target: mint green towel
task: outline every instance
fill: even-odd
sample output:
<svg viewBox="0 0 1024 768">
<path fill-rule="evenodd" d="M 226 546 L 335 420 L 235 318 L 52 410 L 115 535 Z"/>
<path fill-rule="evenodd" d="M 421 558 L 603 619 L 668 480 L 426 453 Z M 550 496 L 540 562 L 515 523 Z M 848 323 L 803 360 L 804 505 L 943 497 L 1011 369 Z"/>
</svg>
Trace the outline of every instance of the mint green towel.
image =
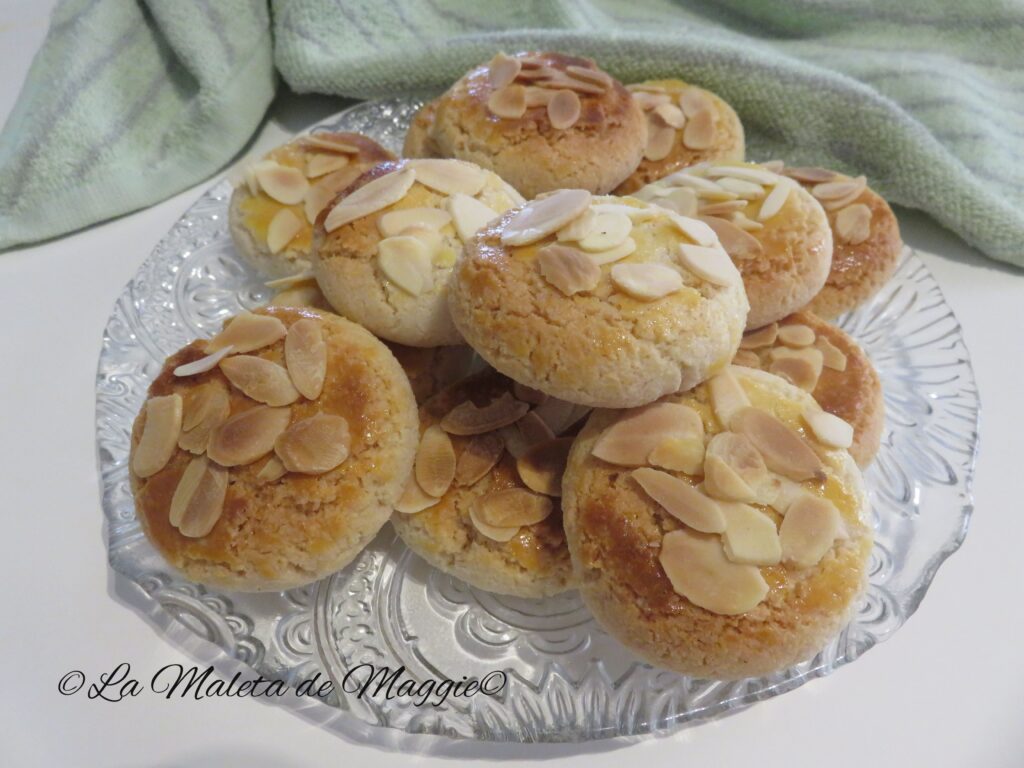
<svg viewBox="0 0 1024 768">
<path fill-rule="evenodd" d="M 18 104 L 0 137 L 0 248 L 56 235 L 160 200 L 222 168 L 254 132 L 274 89 L 269 29 L 273 25 L 273 62 L 292 89 L 365 98 L 444 88 L 463 71 L 501 49 L 545 48 L 584 53 L 625 81 L 675 75 L 714 90 L 734 105 L 748 130 L 750 158 L 822 165 L 865 175 L 891 201 L 923 210 L 994 258 L 1024 266 L 1024 8 L 1018 3 L 989 0 L 816 0 L 691 2 L 656 0 L 275 0 L 270 4 L 237 0 L 65 0 L 56 12 L 49 36 L 33 66 Z"/>
</svg>

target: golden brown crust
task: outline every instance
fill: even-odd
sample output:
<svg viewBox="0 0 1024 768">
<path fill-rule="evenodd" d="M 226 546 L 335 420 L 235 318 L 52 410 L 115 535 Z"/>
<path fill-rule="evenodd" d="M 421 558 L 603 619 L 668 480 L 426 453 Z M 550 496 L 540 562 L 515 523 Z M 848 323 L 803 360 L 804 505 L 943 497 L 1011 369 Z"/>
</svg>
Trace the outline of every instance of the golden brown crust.
<svg viewBox="0 0 1024 768">
<path fill-rule="evenodd" d="M 430 135 L 439 99 L 435 99 L 426 103 L 418 110 L 410 124 L 403 145 L 402 156 L 406 158 L 434 158 L 441 157 L 440 152 Z"/>
<path fill-rule="evenodd" d="M 169 523 L 168 512 L 173 493 L 192 455 L 178 448 L 164 469 L 145 479 L 130 475 L 138 518 L 147 537 L 168 563 L 198 583 L 241 591 L 274 591 L 308 584 L 348 564 L 386 523 L 411 468 L 418 435 L 415 403 L 405 375 L 388 349 L 363 329 L 332 314 L 309 309 L 271 307 L 256 312 L 277 317 L 288 326 L 302 318 L 319 318 L 329 357 L 324 393 L 315 401 L 300 400 L 291 406 L 293 421 L 320 413 L 337 414 L 348 420 L 352 442 L 349 456 L 340 466 L 324 474 L 312 476 L 289 473 L 273 483 L 264 483 L 256 478 L 267 458 L 230 469 L 229 486 L 221 517 L 207 536 L 188 539 Z M 149 390 L 150 397 L 186 392 L 216 378 L 229 386 L 232 413 L 257 405 L 230 386 L 219 368 L 193 377 L 174 377 L 174 367 L 204 357 L 203 342 L 195 341 L 170 357 Z M 251 353 L 278 363 L 283 362 L 283 340 Z M 133 427 L 133 450 L 141 434 L 142 414 Z"/>
<path fill-rule="evenodd" d="M 493 91 L 486 64 L 473 69 L 457 82 L 438 100 L 429 135 L 439 155 L 467 160 L 496 172 L 529 199 L 543 192 L 564 188 L 581 188 L 603 195 L 618 186 L 639 164 L 646 138 L 646 125 L 642 112 L 628 90 L 616 80 L 602 95 L 580 94 L 582 110 L 578 121 L 568 129 L 559 130 L 552 126 L 544 106 L 530 108 L 518 119 L 498 118 L 488 110 L 487 101 Z M 539 58 L 548 65 L 563 71 L 570 65 L 598 69 L 591 59 L 547 52 L 543 53 L 519 53 L 514 56 Z"/>
<path fill-rule="evenodd" d="M 469 510 L 475 501 L 490 492 L 510 488 L 526 488 L 518 475 L 515 459 L 507 451 L 490 472 L 469 487 L 453 485 L 436 505 L 416 514 L 394 513 L 391 522 L 404 541 L 430 564 L 479 588 L 497 593 L 536 598 L 557 594 L 571 588 L 572 571 L 556 498 L 554 512 L 542 522 L 524 527 L 508 542 L 497 542 L 481 534 L 474 526 L 469 516 Z M 443 390 L 420 408 L 421 432 L 438 422 L 454 407 L 469 399 L 480 407 L 512 390 L 513 381 L 490 370 L 472 376 Z M 470 438 L 451 435 L 456 454 L 460 455 Z"/>
</svg>

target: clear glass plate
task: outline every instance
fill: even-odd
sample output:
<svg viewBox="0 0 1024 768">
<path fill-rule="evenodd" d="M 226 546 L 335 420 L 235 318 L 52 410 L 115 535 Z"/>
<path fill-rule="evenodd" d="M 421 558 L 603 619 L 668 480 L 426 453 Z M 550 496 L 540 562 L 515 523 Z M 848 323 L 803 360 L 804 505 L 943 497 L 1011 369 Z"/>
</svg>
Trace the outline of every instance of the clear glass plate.
<svg viewBox="0 0 1024 768">
<path fill-rule="evenodd" d="M 978 437 L 979 402 L 969 359 L 958 324 L 930 273 L 914 253 L 907 251 L 893 279 L 870 304 L 842 319 L 842 326 L 863 345 L 878 368 L 885 389 L 886 427 L 879 456 L 866 473 L 876 532 L 868 590 L 851 625 L 812 660 L 769 677 L 727 683 L 687 678 L 650 667 L 623 649 L 596 625 L 574 593 L 539 602 L 484 593 L 434 570 L 409 552 L 388 526 L 352 565 L 315 585 L 275 594 L 218 593 L 183 580 L 150 548 L 136 520 L 126 469 L 131 423 L 165 357 L 196 337 L 210 336 L 227 316 L 267 301 L 270 291 L 236 258 L 225 223 L 231 186 L 224 180 L 205 192 L 160 242 L 119 298 L 105 330 L 97 377 L 97 442 L 110 565 L 140 587 L 153 602 L 146 607 L 162 619 L 171 618 L 262 675 L 295 683 L 324 671 L 339 685 L 348 670 L 364 662 L 406 668 L 408 677 L 460 679 L 505 670 L 509 681 L 499 696 L 449 700 L 443 707 L 414 707 L 408 699 L 337 694 L 314 706 L 341 708 L 365 723 L 408 731 L 496 741 L 572 741 L 641 734 L 729 711 L 794 688 L 854 660 L 898 629 L 921 602 L 938 567 L 963 541 L 972 507 L 971 484 Z M 418 99 L 361 103 L 313 128 L 364 132 L 397 151 Z"/>
</svg>

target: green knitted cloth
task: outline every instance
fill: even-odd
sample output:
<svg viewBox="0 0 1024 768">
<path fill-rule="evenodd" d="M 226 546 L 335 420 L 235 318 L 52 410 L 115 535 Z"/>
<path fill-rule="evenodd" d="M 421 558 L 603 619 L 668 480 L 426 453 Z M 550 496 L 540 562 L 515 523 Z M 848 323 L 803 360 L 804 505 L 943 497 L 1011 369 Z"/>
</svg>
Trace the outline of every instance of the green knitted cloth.
<svg viewBox="0 0 1024 768">
<path fill-rule="evenodd" d="M 65 0 L 56 9 L 49 33 L 0 138 L 0 248 L 59 235 L 160 200 L 220 170 L 250 139 L 275 91 L 275 66 L 292 89 L 365 98 L 444 88 L 469 67 L 490 58 L 496 50 L 556 49 L 589 55 L 623 81 L 676 76 L 712 89 L 733 105 L 747 127 L 749 157 L 821 165 L 866 176 L 889 200 L 925 211 L 993 258 L 1024 266 L 1024 6 L 997 0 L 809 0 L 696 2 L 687 0 L 271 0 L 146 0 Z"/>
</svg>

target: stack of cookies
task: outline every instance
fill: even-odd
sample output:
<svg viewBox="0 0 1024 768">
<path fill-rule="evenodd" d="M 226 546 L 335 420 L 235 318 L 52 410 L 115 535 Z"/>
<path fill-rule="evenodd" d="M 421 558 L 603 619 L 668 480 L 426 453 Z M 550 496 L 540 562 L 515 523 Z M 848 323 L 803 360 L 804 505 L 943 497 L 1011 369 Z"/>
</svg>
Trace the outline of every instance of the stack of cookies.
<svg viewBox="0 0 1024 768">
<path fill-rule="evenodd" d="M 743 128 L 733 109 L 715 94 L 677 79 L 624 85 L 588 59 L 550 52 L 495 55 L 418 112 L 397 159 L 367 136 L 323 133 L 300 137 L 247 168 L 231 199 L 230 228 L 239 252 L 277 291 L 268 307 L 231 318 L 215 338 L 195 341 L 168 359 L 134 425 L 130 474 L 142 529 L 170 564 L 200 584 L 242 591 L 279 590 L 309 583 L 347 565 L 389 520 L 403 540 L 430 564 L 483 590 L 537 599 L 576 588 L 603 628 L 652 664 L 700 677 L 731 679 L 769 673 L 811 656 L 847 622 L 865 581 L 872 536 L 861 472 L 878 450 L 883 418 L 879 377 L 859 346 L 829 320 L 869 299 L 893 272 L 902 246 L 890 207 L 859 178 L 815 168 L 745 161 Z"/>
</svg>

